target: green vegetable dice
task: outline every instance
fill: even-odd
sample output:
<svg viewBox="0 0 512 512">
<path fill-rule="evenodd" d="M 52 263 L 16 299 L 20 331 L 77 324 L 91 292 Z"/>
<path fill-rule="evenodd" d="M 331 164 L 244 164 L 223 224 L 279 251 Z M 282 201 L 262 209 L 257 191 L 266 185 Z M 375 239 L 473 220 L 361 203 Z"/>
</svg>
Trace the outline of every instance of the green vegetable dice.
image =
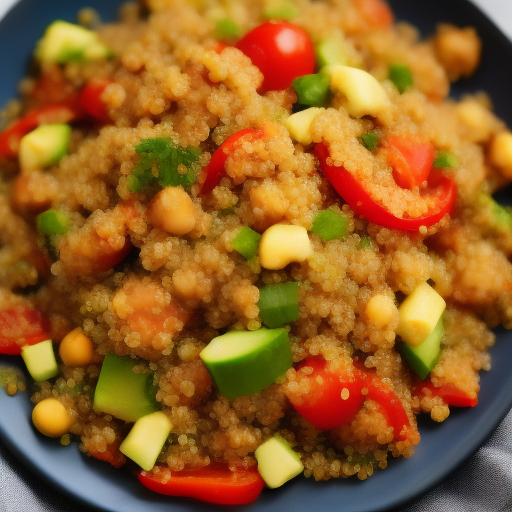
<svg viewBox="0 0 512 512">
<path fill-rule="evenodd" d="M 260 318 L 265 325 L 271 328 L 275 328 L 291 322 L 296 321 L 299 317 L 299 283 L 295 282 L 287 282 L 285 283 L 279 283 L 268 285 L 260 289 L 260 296 L 258 304 Z"/>
<path fill-rule="evenodd" d="M 346 217 L 341 213 L 336 212 L 332 210 L 322 210 L 316 214 L 312 224 L 311 231 L 321 237 L 324 242 L 336 239 L 344 238 L 348 234 L 347 221 Z"/>
<path fill-rule="evenodd" d="M 258 252 L 259 243 L 261 239 L 261 235 L 247 226 L 243 226 L 235 237 L 231 241 L 231 246 L 238 252 L 246 259 L 249 260 L 256 256 Z"/>
<path fill-rule="evenodd" d="M 410 69 L 407 65 L 399 64 L 394 64 L 389 66 L 389 78 L 394 84 L 397 88 L 401 94 L 409 87 L 414 83 L 412 74 Z"/>
</svg>

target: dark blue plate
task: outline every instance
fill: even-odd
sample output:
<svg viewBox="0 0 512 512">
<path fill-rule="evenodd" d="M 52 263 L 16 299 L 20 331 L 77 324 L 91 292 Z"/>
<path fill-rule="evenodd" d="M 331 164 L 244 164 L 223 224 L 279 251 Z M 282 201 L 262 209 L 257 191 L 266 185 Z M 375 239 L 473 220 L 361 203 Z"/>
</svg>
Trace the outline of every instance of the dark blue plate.
<svg viewBox="0 0 512 512">
<path fill-rule="evenodd" d="M 493 369 L 482 375 L 479 403 L 475 408 L 454 411 L 447 421 L 438 425 L 425 418 L 420 421 L 421 442 L 412 458 L 392 460 L 387 469 L 362 482 L 354 479 L 319 483 L 298 477 L 278 490 L 265 490 L 259 500 L 250 506 L 229 508 L 234 511 L 240 508 L 252 512 L 309 512 L 313 510 L 336 510 L 346 512 L 374 512 L 402 505 L 429 490 L 469 457 L 491 434 L 512 406 L 512 334 L 499 329 L 496 346 L 491 349 Z M 83 456 L 74 444 L 63 448 L 58 441 L 44 438 L 33 429 L 30 418 L 32 408 L 27 393 L 19 393 L 13 398 L 0 391 L 0 439 L 29 468 L 62 492 L 86 505 L 113 512 L 196 512 L 219 508 L 183 499 L 170 499 L 145 490 L 127 470 L 116 470 L 105 463 Z M 426 2 L 412 2 L 408 0 L 389 0 L 399 18 L 409 21 L 420 27 L 424 35 L 432 33 L 437 22 L 447 21 L 462 25 L 475 25 L 484 41 L 483 64 L 474 77 L 457 86 L 455 94 L 483 89 L 491 95 L 497 113 L 512 126 L 512 95 L 510 91 L 512 68 L 502 62 L 512 62 L 512 44 L 478 9 L 464 0 L 430 0 Z M 26 70 L 35 40 L 39 37 L 47 24 L 58 18 L 74 20 L 78 8 L 86 4 L 99 10 L 104 19 L 113 19 L 120 0 L 21 0 L 0 23 L 0 106 L 15 94 L 17 83 Z M 0 357 L 0 365 L 13 364 L 23 366 L 19 358 Z"/>
</svg>

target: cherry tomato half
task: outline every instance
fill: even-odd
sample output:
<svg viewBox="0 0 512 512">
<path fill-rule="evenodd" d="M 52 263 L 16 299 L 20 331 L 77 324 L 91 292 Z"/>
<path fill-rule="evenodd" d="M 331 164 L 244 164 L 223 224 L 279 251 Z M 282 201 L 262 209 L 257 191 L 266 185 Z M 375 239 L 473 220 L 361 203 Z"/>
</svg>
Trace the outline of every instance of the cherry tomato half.
<svg viewBox="0 0 512 512">
<path fill-rule="evenodd" d="M 291 86 L 294 79 L 301 76 L 313 73 L 315 61 L 313 45 L 307 33 L 301 28 L 291 23 L 284 21 L 268 21 L 248 32 L 235 46 L 251 59 L 254 65 L 258 67 L 264 76 L 264 80 L 261 88 L 263 92 L 273 90 L 283 90 Z"/>
</svg>

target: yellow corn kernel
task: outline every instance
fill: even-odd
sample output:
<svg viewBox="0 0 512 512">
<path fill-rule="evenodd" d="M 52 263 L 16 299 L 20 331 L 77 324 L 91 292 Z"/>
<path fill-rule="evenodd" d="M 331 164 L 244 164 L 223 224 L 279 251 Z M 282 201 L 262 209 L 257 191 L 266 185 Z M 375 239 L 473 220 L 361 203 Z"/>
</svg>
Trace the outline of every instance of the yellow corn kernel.
<svg viewBox="0 0 512 512">
<path fill-rule="evenodd" d="M 383 327 L 388 325 L 398 318 L 398 309 L 394 302 L 393 298 L 389 296 L 381 294 L 378 294 L 371 297 L 366 306 L 366 314 L 371 322 L 372 322 L 379 327 Z"/>
<path fill-rule="evenodd" d="M 175 235 L 183 235 L 193 230 L 196 224 L 197 216 L 196 210 L 193 202 L 189 194 L 182 187 L 177 187 L 169 186 L 157 193 L 149 205 L 148 212 L 148 218 L 151 224 L 159 228 L 168 233 Z"/>
<path fill-rule="evenodd" d="M 268 228 L 263 234 L 259 246 L 259 251 L 260 265 L 266 269 L 275 270 L 281 269 L 293 262 L 300 262 L 304 261 L 313 254 L 312 246 L 308 236 L 307 230 L 302 226 L 281 224 L 276 224 Z"/>
<path fill-rule="evenodd" d="M 421 282 L 413 291 L 402 303 L 399 308 L 399 323 L 396 333 L 401 336 L 402 340 L 410 345 L 415 346 L 420 345 L 432 333 L 445 309 L 446 304 L 443 298 L 426 282 Z"/>
<path fill-rule="evenodd" d="M 319 113 L 326 110 L 322 108 L 312 107 L 291 115 L 284 121 L 284 125 L 287 129 L 291 137 L 298 142 L 306 146 L 312 143 L 310 131 L 311 131 L 311 126 L 314 120 Z"/>
<path fill-rule="evenodd" d="M 32 414 L 32 421 L 37 430 L 44 435 L 50 437 L 60 437 L 69 432 L 74 420 L 63 404 L 54 398 L 47 398 L 35 405 Z"/>
<path fill-rule="evenodd" d="M 341 65 L 332 65 L 327 67 L 327 71 L 331 78 L 331 89 L 335 92 L 343 94 L 347 100 L 345 107 L 350 115 L 354 117 L 362 117 L 366 115 L 370 115 L 376 117 L 388 110 L 390 106 L 390 103 L 386 92 L 382 86 L 372 75 L 365 71 L 360 69 Z"/>
<path fill-rule="evenodd" d="M 499 168 L 499 169 L 505 178 L 512 179 L 512 132 L 504 131 L 495 135 L 491 142 L 489 153 L 489 157 L 492 164 Z"/>
<path fill-rule="evenodd" d="M 78 327 L 66 335 L 61 342 L 59 346 L 59 355 L 64 364 L 71 366 L 84 366 L 90 364 L 94 361 L 95 351 L 93 342 L 85 335 L 80 327 Z"/>
</svg>

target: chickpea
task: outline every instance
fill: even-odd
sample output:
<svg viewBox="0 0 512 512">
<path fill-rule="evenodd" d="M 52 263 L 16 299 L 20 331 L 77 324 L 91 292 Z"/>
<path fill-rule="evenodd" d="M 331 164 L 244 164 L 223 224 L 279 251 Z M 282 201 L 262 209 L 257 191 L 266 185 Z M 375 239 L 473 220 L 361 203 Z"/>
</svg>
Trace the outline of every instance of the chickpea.
<svg viewBox="0 0 512 512">
<path fill-rule="evenodd" d="M 391 297 L 383 294 L 378 294 L 371 297 L 366 306 L 366 314 L 371 322 L 377 325 L 375 326 L 382 327 L 387 326 L 398 319 L 398 309 Z"/>
<path fill-rule="evenodd" d="M 44 435 L 50 437 L 60 437 L 69 432 L 73 422 L 73 418 L 63 404 L 54 398 L 47 398 L 35 405 L 32 414 L 32 421 L 37 430 Z"/>
<path fill-rule="evenodd" d="M 148 209 L 148 217 L 151 224 L 173 235 L 183 235 L 191 231 L 195 227 L 197 218 L 196 210 L 193 202 L 190 196 L 183 188 L 170 186 L 165 188 L 156 195 L 151 202 Z"/>
<path fill-rule="evenodd" d="M 95 352 L 93 342 L 85 335 L 80 327 L 78 327 L 66 335 L 61 342 L 59 348 L 59 354 L 65 365 L 72 366 L 84 366 L 90 364 L 94 361 Z"/>
<path fill-rule="evenodd" d="M 497 166 L 505 178 L 512 179 L 512 132 L 504 131 L 495 135 L 491 142 L 489 150 L 489 157 L 492 163 Z"/>
</svg>

